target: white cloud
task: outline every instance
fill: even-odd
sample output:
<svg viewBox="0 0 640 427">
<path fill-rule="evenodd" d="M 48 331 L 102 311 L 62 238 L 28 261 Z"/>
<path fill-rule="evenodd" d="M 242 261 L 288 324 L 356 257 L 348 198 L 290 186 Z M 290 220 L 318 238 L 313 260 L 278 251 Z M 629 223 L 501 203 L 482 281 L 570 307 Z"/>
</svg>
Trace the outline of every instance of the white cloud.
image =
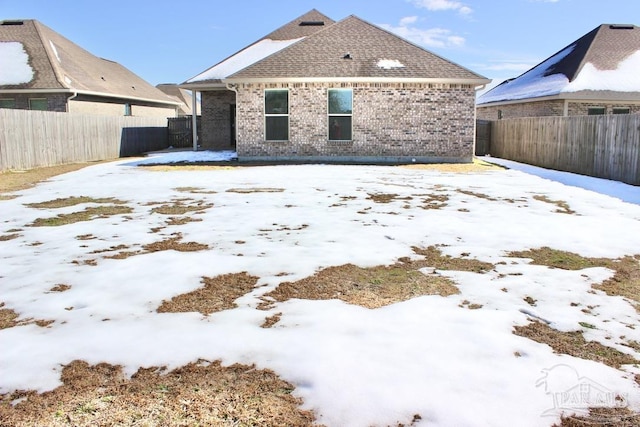
<svg viewBox="0 0 640 427">
<path fill-rule="evenodd" d="M 466 42 L 465 38 L 454 34 L 449 29 L 437 28 L 424 29 L 411 25 L 417 23 L 417 17 L 412 16 L 410 17 L 402 18 L 397 26 L 386 24 L 380 24 L 381 27 L 397 35 L 422 46 L 442 48 L 445 47 L 456 47 L 463 46 Z"/>
<path fill-rule="evenodd" d="M 440 11 L 453 10 L 458 12 L 463 15 L 468 15 L 472 13 L 472 9 L 460 2 L 453 0 L 409 0 L 415 5 L 421 8 L 425 8 L 431 11 Z"/>
</svg>

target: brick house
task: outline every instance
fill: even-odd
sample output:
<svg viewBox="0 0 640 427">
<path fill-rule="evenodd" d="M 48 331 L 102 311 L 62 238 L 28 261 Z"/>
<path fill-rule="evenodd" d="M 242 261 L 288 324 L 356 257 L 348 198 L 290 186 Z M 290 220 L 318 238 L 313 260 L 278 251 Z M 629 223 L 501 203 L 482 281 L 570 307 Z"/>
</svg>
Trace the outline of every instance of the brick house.
<svg viewBox="0 0 640 427">
<path fill-rule="evenodd" d="M 479 97 L 477 103 L 477 115 L 479 119 L 496 120 L 507 118 L 545 116 L 563 116 L 640 113 L 640 79 L 637 72 L 640 67 L 640 28 L 633 25 L 602 24 L 593 30 L 541 63 L 516 78 L 504 82 Z"/>
<path fill-rule="evenodd" d="M 430 162 L 470 162 L 473 156 L 475 121 L 475 92 L 477 87 L 487 84 L 489 80 L 354 16 L 336 22 L 316 10 L 312 10 L 179 86 L 201 92 L 202 120 L 200 146 L 209 150 L 236 149 L 239 161 L 265 160 L 270 161 L 319 161 L 377 163 Z"/>
<path fill-rule="evenodd" d="M 0 108 L 43 110 L 84 114 L 174 117 L 180 103 L 145 81 L 118 63 L 97 57 L 36 20 L 0 20 L 0 65 Z"/>
</svg>

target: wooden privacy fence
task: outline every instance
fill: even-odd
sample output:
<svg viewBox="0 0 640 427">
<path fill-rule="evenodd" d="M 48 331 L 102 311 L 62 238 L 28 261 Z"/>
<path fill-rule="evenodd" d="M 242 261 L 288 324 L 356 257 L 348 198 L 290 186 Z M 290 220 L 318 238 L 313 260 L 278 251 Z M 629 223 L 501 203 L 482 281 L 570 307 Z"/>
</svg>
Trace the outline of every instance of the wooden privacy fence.
<svg viewBox="0 0 640 427">
<path fill-rule="evenodd" d="M 547 168 L 620 181 L 634 185 L 640 185 L 640 114 L 627 115 L 578 116 L 566 117 L 544 117 L 507 119 L 492 122 L 490 155 Z"/>
<path fill-rule="evenodd" d="M 61 164 L 111 159 L 139 154 L 145 152 L 167 148 L 167 119 L 152 117 L 90 116 L 51 112 L 7 109 L 0 109 L 0 171 L 12 169 L 21 170 Z"/>
</svg>

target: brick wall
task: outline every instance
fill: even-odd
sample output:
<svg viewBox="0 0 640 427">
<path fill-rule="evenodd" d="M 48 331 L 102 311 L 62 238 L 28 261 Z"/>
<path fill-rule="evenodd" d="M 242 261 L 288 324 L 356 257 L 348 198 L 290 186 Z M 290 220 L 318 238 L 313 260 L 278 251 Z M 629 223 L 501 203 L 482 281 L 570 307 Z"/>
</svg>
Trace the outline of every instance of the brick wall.
<svg viewBox="0 0 640 427">
<path fill-rule="evenodd" d="M 0 94 L 0 99 L 9 99 L 14 101 L 14 108 L 19 109 L 29 110 L 29 99 L 47 99 L 47 110 L 57 112 L 66 112 L 66 102 L 70 94 L 33 93 L 24 94 L 16 93 L 9 94 Z"/>
<path fill-rule="evenodd" d="M 545 101 L 528 102 L 516 104 L 509 104 L 494 106 L 485 106 L 479 105 L 477 108 L 477 118 L 483 120 L 495 120 L 511 118 L 528 117 L 557 116 L 564 116 L 564 100 L 549 100 Z M 587 115 L 588 109 L 594 107 L 605 108 L 606 114 L 612 114 L 614 108 L 629 108 L 631 113 L 636 113 L 640 112 L 640 105 L 631 105 L 623 103 L 614 103 L 607 101 L 599 103 L 568 102 L 568 116 Z"/>
<path fill-rule="evenodd" d="M 419 162 L 440 161 L 469 162 L 473 157 L 475 92 L 472 86 L 465 85 L 382 83 L 361 84 L 284 83 L 280 84 L 243 84 L 238 86 L 238 145 L 237 149 L 239 160 L 266 158 L 275 160 L 316 159 L 344 161 L 371 161 L 402 162 L 415 160 Z M 290 124 L 289 141 L 283 142 L 264 141 L 264 92 L 265 88 L 289 88 Z M 328 141 L 327 88 L 353 88 L 353 141 Z M 203 117 L 208 120 L 203 96 Z"/>
<path fill-rule="evenodd" d="M 477 118 L 483 120 L 495 120 L 511 118 L 549 116 L 564 116 L 564 100 L 549 100 L 547 101 L 541 101 L 502 105 L 496 106 L 478 106 L 477 111 Z"/>
<path fill-rule="evenodd" d="M 236 97 L 234 92 L 226 90 L 217 90 L 215 91 L 205 91 L 201 93 L 201 111 L 203 119 L 200 131 L 199 146 L 204 149 L 221 150 L 233 149 L 231 119 L 231 109 L 236 102 Z M 262 108 L 260 113 L 262 115 Z"/>
</svg>

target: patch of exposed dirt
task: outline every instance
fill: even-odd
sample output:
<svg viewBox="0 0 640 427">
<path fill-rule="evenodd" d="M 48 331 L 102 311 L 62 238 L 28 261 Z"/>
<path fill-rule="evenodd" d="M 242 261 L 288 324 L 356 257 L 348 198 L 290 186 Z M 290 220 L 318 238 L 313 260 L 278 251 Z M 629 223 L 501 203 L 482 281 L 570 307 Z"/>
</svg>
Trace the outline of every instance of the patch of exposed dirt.
<svg viewBox="0 0 640 427">
<path fill-rule="evenodd" d="M 560 424 L 555 424 L 551 427 L 636 427 L 640 425 L 640 414 L 634 413 L 627 408 L 590 408 L 588 416 L 571 416 L 567 417 L 563 416 Z"/>
<path fill-rule="evenodd" d="M 640 361 L 627 354 L 621 352 L 613 348 L 605 346 L 595 341 L 586 341 L 581 331 L 562 332 L 554 329 L 547 325 L 541 322 L 534 321 L 525 326 L 515 326 L 513 333 L 540 343 L 547 344 L 553 349 L 555 353 L 566 354 L 583 359 L 590 360 L 605 364 L 614 368 L 618 369 L 621 365 L 628 364 L 640 363 Z"/>
<path fill-rule="evenodd" d="M 57 284 L 48 291 L 51 292 L 64 292 L 72 288 L 70 287 L 72 286 L 65 284 Z"/>
<path fill-rule="evenodd" d="M 0 241 L 7 241 L 15 239 L 21 236 L 17 233 L 10 233 L 12 234 L 8 234 L 0 235 Z"/>
<path fill-rule="evenodd" d="M 212 313 L 234 308 L 236 307 L 235 300 L 240 297 L 250 292 L 256 285 L 259 278 L 243 272 L 222 275 L 214 277 L 203 277 L 202 282 L 204 286 L 193 291 L 173 297 L 170 301 L 165 301 L 158 307 L 157 312 L 162 313 L 195 312 L 199 312 L 204 315 L 208 315 Z"/>
<path fill-rule="evenodd" d="M 52 391 L 39 394 L 32 391 L 18 391 L 0 396 L 0 425 L 20 427 L 35 426 L 178 426 L 311 426 L 314 421 L 313 412 L 300 410 L 302 401 L 292 396 L 293 386 L 277 377 L 272 371 L 257 369 L 253 366 L 236 364 L 226 367 L 221 366 L 220 362 L 208 363 L 192 363 L 169 372 L 159 368 L 140 369 L 129 379 L 125 378 L 121 367 L 103 363 L 93 366 L 81 361 L 74 361 L 63 368 L 61 377 L 63 385 Z"/>
</svg>

